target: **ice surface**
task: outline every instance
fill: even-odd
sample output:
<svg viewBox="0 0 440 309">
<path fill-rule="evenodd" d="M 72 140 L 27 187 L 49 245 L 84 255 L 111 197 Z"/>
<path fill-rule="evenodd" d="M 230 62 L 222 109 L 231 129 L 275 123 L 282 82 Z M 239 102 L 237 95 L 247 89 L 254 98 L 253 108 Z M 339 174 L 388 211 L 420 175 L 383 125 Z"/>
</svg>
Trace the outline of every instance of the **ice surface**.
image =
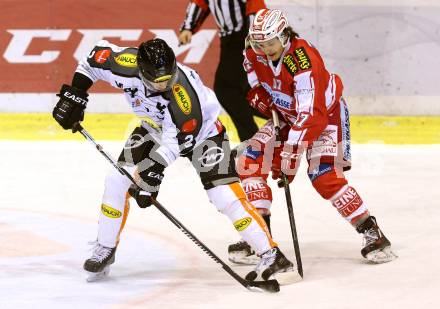
<svg viewBox="0 0 440 309">
<path fill-rule="evenodd" d="M 304 165 L 291 188 L 305 276 L 304 280 L 291 286 L 284 286 L 278 295 L 251 293 L 238 284 L 159 212 L 155 208 L 140 209 L 133 203 L 110 276 L 102 282 L 87 283 L 81 264 L 89 255 L 87 241 L 95 239 L 104 178 L 111 165 L 86 142 L 13 142 L 1 141 L 0 146 L 0 308 L 173 308 L 339 308 L 439 308 L 440 300 L 436 294 L 440 289 L 439 243 L 440 230 L 439 145 L 417 146 L 353 145 L 353 170 L 347 173 L 347 178 L 360 194 L 392 243 L 399 258 L 392 263 L 377 265 L 367 264 L 360 255 L 361 238 L 339 215 L 335 209 L 315 192 L 306 175 Z M 180 159 L 167 170 L 158 200 L 222 259 L 227 260 L 226 249 L 229 243 L 239 239 L 230 222 L 210 204 L 195 172 L 188 161 Z M 294 260 L 283 190 L 274 188 L 273 233 L 281 248 Z M 116 157 L 123 142 L 103 142 L 105 148 Z M 234 266 L 234 270 L 244 275 L 250 268 Z"/>
</svg>

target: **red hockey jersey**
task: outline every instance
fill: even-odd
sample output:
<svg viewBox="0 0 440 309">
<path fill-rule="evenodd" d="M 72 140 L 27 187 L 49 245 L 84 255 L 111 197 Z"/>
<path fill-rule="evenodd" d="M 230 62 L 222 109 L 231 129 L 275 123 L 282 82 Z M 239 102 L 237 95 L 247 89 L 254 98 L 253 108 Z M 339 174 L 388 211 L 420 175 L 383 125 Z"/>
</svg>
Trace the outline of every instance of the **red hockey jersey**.
<svg viewBox="0 0 440 309">
<path fill-rule="evenodd" d="M 306 142 L 310 144 L 313 140 L 317 139 L 328 123 L 328 115 L 341 97 L 343 88 L 342 82 L 338 76 L 327 71 L 323 61 L 317 49 L 304 39 L 294 38 L 289 42 L 276 66 L 264 55 L 258 55 L 250 48 L 245 50 L 244 68 L 248 75 L 248 80 L 252 88 L 260 83 L 270 94 L 276 108 L 291 128 L 287 142 L 295 145 Z"/>
</svg>

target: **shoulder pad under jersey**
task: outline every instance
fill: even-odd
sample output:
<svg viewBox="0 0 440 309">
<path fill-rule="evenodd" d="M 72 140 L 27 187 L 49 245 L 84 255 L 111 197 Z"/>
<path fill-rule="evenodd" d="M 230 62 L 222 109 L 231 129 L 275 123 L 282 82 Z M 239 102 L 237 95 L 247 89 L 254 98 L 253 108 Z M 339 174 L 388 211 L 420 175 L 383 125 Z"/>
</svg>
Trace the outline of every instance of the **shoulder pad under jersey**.
<svg viewBox="0 0 440 309">
<path fill-rule="evenodd" d="M 137 62 L 136 58 L 138 49 L 133 47 L 121 48 L 115 45 L 109 43 L 105 41 L 101 41 L 100 44 L 96 45 L 93 49 L 88 57 L 87 61 L 91 67 L 106 70 L 110 70 L 113 74 L 125 77 L 138 77 L 138 73 Z"/>
<path fill-rule="evenodd" d="M 181 68 L 178 68 L 178 79 L 169 92 L 170 104 L 167 105 L 174 123 L 179 130 L 181 134 L 186 135 L 190 134 L 196 136 L 200 130 L 203 122 L 200 101 L 196 91 Z"/>
</svg>

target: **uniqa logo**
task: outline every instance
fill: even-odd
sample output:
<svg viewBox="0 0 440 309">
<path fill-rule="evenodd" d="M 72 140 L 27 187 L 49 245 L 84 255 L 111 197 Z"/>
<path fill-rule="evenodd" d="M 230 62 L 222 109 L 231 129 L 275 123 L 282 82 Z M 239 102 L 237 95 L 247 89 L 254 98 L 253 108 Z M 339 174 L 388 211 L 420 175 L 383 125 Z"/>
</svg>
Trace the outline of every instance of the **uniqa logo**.
<svg viewBox="0 0 440 309">
<path fill-rule="evenodd" d="M 234 226 L 237 231 L 242 231 L 248 227 L 251 224 L 252 220 L 250 217 L 246 217 L 246 218 L 241 219 L 234 222 Z"/>
<path fill-rule="evenodd" d="M 116 63 L 117 63 L 122 66 L 129 67 L 135 67 L 137 66 L 137 62 L 136 55 L 131 54 L 127 53 L 122 53 L 124 54 L 119 55 L 116 57 L 115 58 Z"/>
<path fill-rule="evenodd" d="M 121 217 L 122 215 L 121 211 L 120 211 L 109 206 L 104 204 L 102 204 L 101 207 L 101 211 L 105 216 L 113 219 Z"/>
<path fill-rule="evenodd" d="M 201 162 L 202 166 L 208 167 L 213 166 L 220 162 L 224 157 L 224 153 L 223 149 L 217 146 L 208 149 L 204 152 L 200 158 L 198 158 L 198 161 Z"/>
<path fill-rule="evenodd" d="M 189 115 L 191 112 L 192 107 L 190 98 L 187 92 L 183 86 L 179 84 L 175 84 L 172 89 L 174 97 L 179 107 L 185 115 Z"/>
</svg>

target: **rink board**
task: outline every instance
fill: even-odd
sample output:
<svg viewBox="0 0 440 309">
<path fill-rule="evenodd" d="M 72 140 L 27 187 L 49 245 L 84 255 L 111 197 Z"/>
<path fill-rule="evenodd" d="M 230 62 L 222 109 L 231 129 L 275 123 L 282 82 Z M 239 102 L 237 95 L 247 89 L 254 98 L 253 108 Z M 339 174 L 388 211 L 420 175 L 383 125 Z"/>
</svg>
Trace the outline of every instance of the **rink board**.
<svg viewBox="0 0 440 309">
<path fill-rule="evenodd" d="M 428 116 L 424 117 L 398 116 L 361 116 L 355 115 L 350 118 L 352 134 L 352 141 L 356 143 L 412 144 L 440 144 L 440 117 Z M 0 140 L 82 140 L 81 136 L 62 129 L 53 119 L 49 113 L 0 113 Z M 139 124 L 139 120 L 131 114 L 86 114 L 83 125 L 97 140 L 123 140 Z M 238 142 L 237 133 L 228 115 L 221 115 L 221 120 L 226 127 L 231 141 Z M 264 123 L 264 119 L 257 119 L 259 126 Z"/>
</svg>

